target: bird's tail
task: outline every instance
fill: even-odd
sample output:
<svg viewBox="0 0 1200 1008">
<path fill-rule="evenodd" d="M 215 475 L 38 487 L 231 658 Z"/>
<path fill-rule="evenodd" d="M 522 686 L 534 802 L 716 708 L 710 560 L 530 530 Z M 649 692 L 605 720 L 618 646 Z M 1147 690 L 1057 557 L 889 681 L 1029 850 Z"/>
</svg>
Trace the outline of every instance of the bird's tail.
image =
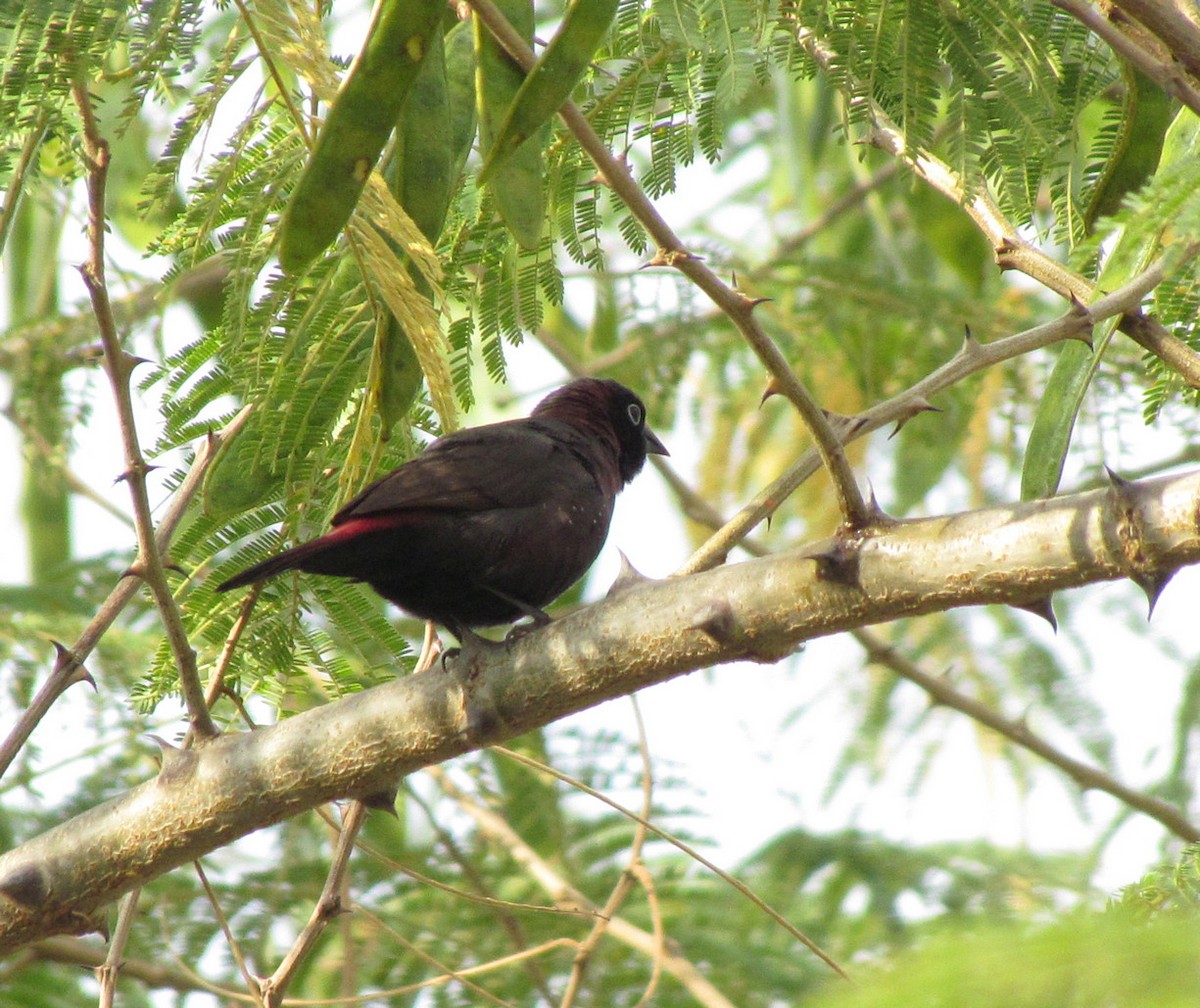
<svg viewBox="0 0 1200 1008">
<path fill-rule="evenodd" d="M 215 590 L 225 592 L 264 580 L 290 570 L 304 570 L 309 561 L 329 547 L 329 543 L 322 537 L 300 545 L 268 558 L 219 584 Z"/>
</svg>

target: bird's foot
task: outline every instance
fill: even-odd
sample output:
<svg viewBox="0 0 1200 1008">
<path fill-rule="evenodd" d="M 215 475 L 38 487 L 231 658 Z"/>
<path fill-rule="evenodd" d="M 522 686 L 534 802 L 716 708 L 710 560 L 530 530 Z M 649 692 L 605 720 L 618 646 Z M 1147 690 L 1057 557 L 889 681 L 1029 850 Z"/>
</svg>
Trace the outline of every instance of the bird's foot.
<svg viewBox="0 0 1200 1008">
<path fill-rule="evenodd" d="M 536 615 L 531 613 L 532 618 L 531 622 L 514 625 L 505 636 L 503 643 L 509 645 L 539 630 L 553 622 L 552 618 L 547 614 L 539 610 Z"/>
</svg>

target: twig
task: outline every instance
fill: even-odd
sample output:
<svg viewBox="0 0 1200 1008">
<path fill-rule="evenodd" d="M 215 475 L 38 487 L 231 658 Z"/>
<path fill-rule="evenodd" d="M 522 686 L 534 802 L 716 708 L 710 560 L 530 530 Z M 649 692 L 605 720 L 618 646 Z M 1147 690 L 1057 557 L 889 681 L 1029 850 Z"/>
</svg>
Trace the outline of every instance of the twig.
<svg viewBox="0 0 1200 1008">
<path fill-rule="evenodd" d="M 58 697 L 73 683 L 92 680 L 83 663 L 137 591 L 138 582 L 131 578 L 122 578 L 71 648 L 56 644 L 57 658 L 52 672 L 0 747 L 0 778 L 5 773 L 29 737 Z M 170 506 L 155 531 L 155 544 L 160 553 L 166 549 L 178 525 L 201 486 L 203 479 L 221 444 L 241 429 L 252 411 L 249 406 L 239 412 L 222 431 L 208 436 L 199 449 L 186 477 L 174 494 Z"/>
<path fill-rule="evenodd" d="M 503 845 L 509 853 L 556 902 L 594 914 L 600 911 L 587 897 L 568 882 L 513 830 L 510 824 L 499 814 L 477 802 L 452 783 L 444 772 L 440 772 L 437 778 L 444 789 L 476 823 L 484 834 Z M 663 969 L 676 979 L 693 998 L 706 1008 L 733 1008 L 733 1003 L 711 983 L 695 965 L 674 948 L 668 948 L 662 955 Z M 654 936 L 616 916 L 609 923 L 609 933 L 616 939 L 649 957 L 658 956 L 662 943 Z M 536 769 L 545 769 L 533 761 L 527 762 Z M 506 755 L 512 755 L 506 750 L 496 749 Z"/>
<path fill-rule="evenodd" d="M 340 832 L 323 889 L 306 925 L 272 975 L 258 983 L 261 995 L 267 1008 L 279 1008 L 289 985 L 322 934 L 333 919 L 348 909 L 346 896 L 349 861 L 354 849 L 356 838 L 366 818 L 367 809 L 363 802 L 355 800 L 350 802 L 343 814 Z"/>
<path fill-rule="evenodd" d="M 100 987 L 99 1008 L 112 1008 L 115 1001 L 116 984 L 123 965 L 124 953 L 136 914 L 136 909 L 141 892 L 141 888 L 131 891 L 120 903 L 117 926 L 109 945 L 108 953 L 103 964 L 96 971 Z"/>
<path fill-rule="evenodd" d="M 1178 836 L 1190 842 L 1200 839 L 1200 828 L 1190 822 L 1178 808 L 1154 796 L 1124 785 L 1103 770 L 1067 756 L 1033 733 L 1025 723 L 1008 719 L 978 701 L 959 692 L 944 679 L 929 674 L 869 630 L 857 629 L 850 632 L 866 651 L 869 659 L 885 666 L 925 690 L 937 702 L 965 714 L 1039 756 L 1064 772 L 1081 787 L 1101 790 L 1158 821 Z M 744 541 L 741 546 L 754 555 L 764 555 L 766 551 L 761 546 Z M 690 488 L 682 487 L 686 493 L 698 497 Z"/>
<path fill-rule="evenodd" d="M 16 215 L 16 210 L 25 188 L 25 178 L 34 157 L 40 149 L 48 118 L 47 108 L 43 106 L 29 127 L 20 157 L 5 182 L 5 193 L 3 205 L 0 209 L 0 253 L 5 248 L 8 236 Z"/>
<path fill-rule="evenodd" d="M 109 153 L 108 143 L 100 134 L 86 82 L 77 71 L 72 84 L 72 94 L 82 120 L 85 157 L 87 162 L 88 222 L 88 257 L 80 271 L 91 299 L 104 352 L 104 366 L 113 391 L 124 448 L 126 469 L 123 477 L 130 487 L 138 544 L 138 556 L 130 571 L 145 580 L 153 595 L 179 672 L 180 684 L 192 728 L 201 739 L 220 734 L 205 704 L 194 651 L 189 644 L 178 607 L 169 586 L 156 538 L 146 481 L 150 468 L 143 456 L 138 438 L 129 379 L 138 361 L 122 348 L 108 296 L 104 264 L 105 198 Z"/>
<path fill-rule="evenodd" d="M 653 776 L 644 723 L 634 694 L 629 697 L 633 709 L 638 731 L 639 747 L 643 767 L 641 821 L 636 823 L 627 866 L 621 873 L 606 902 L 600 910 L 589 934 L 579 945 L 565 991 L 560 1002 L 560 1008 L 571 1008 L 581 986 L 587 965 L 600 941 L 608 929 L 609 922 L 614 918 L 634 886 L 647 834 L 643 821 L 648 820 L 652 812 Z M 653 970 L 648 992 L 656 985 L 663 957 L 661 935 L 659 949 L 653 960 Z"/>
<path fill-rule="evenodd" d="M 844 520 L 853 528 L 866 528 L 875 516 L 862 496 L 837 437 L 825 415 L 794 372 L 778 347 L 752 315 L 757 302 L 726 284 L 694 254 L 690 253 L 634 179 L 627 165 L 611 153 L 577 105 L 568 101 L 558 113 L 596 166 L 601 176 L 655 241 L 658 251 L 648 265 L 675 267 L 710 298 L 733 322 L 770 374 L 767 392 L 782 394 L 792 402 L 809 429 L 826 468 L 830 472 Z M 468 0 L 476 15 L 523 71 L 528 72 L 536 62 L 532 51 L 491 0 Z"/>
<path fill-rule="evenodd" d="M 1184 13 L 1185 4 L 1176 5 L 1162 0 L 1114 0 L 1114 5 L 1129 17 L 1134 19 L 1160 40 L 1173 57 L 1194 77 L 1200 76 L 1200 26 Z"/>
<path fill-rule="evenodd" d="M 381 918 L 367 908 L 354 904 L 352 909 L 374 923 L 408 948 L 443 971 L 442 975 L 397 988 L 386 989 L 375 994 L 373 998 L 392 998 L 446 984 L 456 980 L 460 982 L 498 1004 L 504 1005 L 508 1004 L 476 985 L 467 983 L 465 978 L 490 972 L 529 960 L 561 947 L 574 947 L 575 941 L 564 937 L 551 939 L 539 945 L 483 963 L 456 970 L 449 969 L 422 951 L 420 947 L 404 938 Z"/>
<path fill-rule="evenodd" d="M 223 933 L 228 947 L 241 974 L 254 1004 L 261 1008 L 266 1008 L 259 987 L 259 982 L 250 969 L 232 930 L 227 917 L 222 909 L 200 861 L 193 862 L 193 867 L 199 879 Z"/>
<path fill-rule="evenodd" d="M 850 979 L 839 964 L 821 948 L 746 885 L 705 857 L 700 852 L 671 833 L 654 824 L 630 809 L 577 779 L 565 774 L 553 767 L 502 746 L 491 746 L 492 751 L 502 754 L 517 762 L 558 779 L 602 802 L 634 822 L 639 823 L 652 833 L 669 843 L 719 877 L 761 910 L 844 979 Z"/>
<path fill-rule="evenodd" d="M 1050 0 L 1051 4 L 1069 14 L 1103 40 L 1116 52 L 1157 84 L 1169 95 L 1175 98 L 1200 116 L 1200 94 L 1178 65 L 1156 58 L 1154 54 L 1147 51 L 1103 14 L 1084 0 Z"/>
<path fill-rule="evenodd" d="M 526 947 L 528 942 L 522 925 L 512 911 L 513 907 L 496 898 L 485 878 L 469 855 L 463 851 L 451 832 L 440 823 L 427 802 L 414 787 L 405 787 L 409 798 L 419 806 L 437 838 L 469 880 L 487 900 L 483 904 L 493 910 L 515 949 L 519 950 Z M 533 987 L 548 1005 L 553 1001 L 545 976 L 536 960 L 531 959 L 523 963 Z"/>
<path fill-rule="evenodd" d="M 1154 819 L 1187 842 L 1200 841 L 1200 827 L 1189 821 L 1178 808 L 1159 798 L 1124 785 L 1102 769 L 1070 757 L 1030 730 L 1024 722 L 1007 718 L 986 705 L 954 688 L 945 678 L 929 674 L 869 630 L 859 628 L 851 633 L 865 650 L 870 661 L 880 664 L 924 690 L 934 701 L 962 713 L 1039 756 L 1062 771 L 1083 789 L 1096 789 L 1110 794 L 1126 805 Z"/>
</svg>

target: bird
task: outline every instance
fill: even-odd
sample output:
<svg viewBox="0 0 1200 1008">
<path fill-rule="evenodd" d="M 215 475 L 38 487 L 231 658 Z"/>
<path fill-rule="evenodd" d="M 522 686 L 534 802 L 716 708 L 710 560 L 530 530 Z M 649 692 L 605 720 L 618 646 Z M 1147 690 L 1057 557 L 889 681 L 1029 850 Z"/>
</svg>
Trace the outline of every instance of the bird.
<svg viewBox="0 0 1200 1008">
<path fill-rule="evenodd" d="M 543 609 L 587 573 L 607 538 L 616 496 L 642 469 L 648 454 L 670 454 L 646 423 L 645 403 L 633 392 L 614 380 L 583 376 L 557 389 L 538 402 L 529 417 L 463 429 L 432 441 L 424 451 L 365 488 L 332 517 L 330 532 L 261 561 L 216 586 L 222 593 L 293 570 L 361 581 L 405 612 L 445 627 L 461 641 L 476 628 L 508 624 L 530 615 L 539 624 L 549 620 Z"/>
</svg>

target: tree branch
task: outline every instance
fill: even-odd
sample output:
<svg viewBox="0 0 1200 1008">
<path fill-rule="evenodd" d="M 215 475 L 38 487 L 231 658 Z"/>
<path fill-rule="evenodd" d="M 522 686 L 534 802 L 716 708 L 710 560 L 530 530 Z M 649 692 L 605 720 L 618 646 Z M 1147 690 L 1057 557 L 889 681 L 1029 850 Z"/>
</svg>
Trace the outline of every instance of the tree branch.
<svg viewBox="0 0 1200 1008">
<path fill-rule="evenodd" d="M 54 669 L 0 747 L 0 779 L 5 773 L 45 714 L 65 689 L 79 681 L 91 681 L 84 664 L 86 659 L 138 589 L 140 582 L 127 576 L 121 579 L 71 648 L 58 645 Z M 160 553 L 167 549 L 176 529 L 201 486 L 204 478 L 221 445 L 240 430 L 251 413 L 251 406 L 246 406 L 221 431 L 210 434 L 198 450 L 186 477 L 174 494 L 170 505 L 154 533 L 156 546 Z"/>
<path fill-rule="evenodd" d="M 81 117 L 87 172 L 89 257 L 80 271 L 91 299 L 104 352 L 104 365 L 112 387 L 125 454 L 126 472 L 122 475 L 130 489 L 138 542 L 138 556 L 130 572 L 142 578 L 152 591 L 178 669 L 181 689 L 193 730 L 200 738 L 213 737 L 219 733 L 205 702 L 194 650 L 190 647 L 178 608 L 166 578 L 162 557 L 157 545 L 146 480 L 149 469 L 139 443 L 130 387 L 131 372 L 139 361 L 124 350 L 116 328 L 105 279 L 104 240 L 106 225 L 105 197 L 109 159 L 108 142 L 100 135 L 86 83 L 78 73 L 72 84 L 72 94 Z"/>
<path fill-rule="evenodd" d="M 903 132 L 881 107 L 872 102 L 870 106 L 873 126 L 868 137 L 870 143 L 908 165 L 919 178 L 961 206 L 992 244 L 999 268 L 1018 270 L 1072 302 L 1090 303 L 1100 293 L 1092 282 L 1061 264 L 1023 238 L 999 208 L 981 178 L 969 193 L 961 178 L 946 164 L 929 152 L 911 146 Z M 1190 387 L 1200 389 L 1200 355 L 1134 306 L 1124 314 L 1118 324 L 1119 329 L 1181 376 Z M 797 30 L 798 41 L 821 68 L 828 70 L 834 62 L 834 54 L 809 28 L 800 25 Z"/>
<path fill-rule="evenodd" d="M 956 356 L 906 390 L 858 414 L 842 432 L 848 442 L 891 423 L 902 424 L 930 406 L 928 400 L 971 374 L 1035 350 L 1071 338 L 1086 338 L 1096 323 L 1135 307 L 1165 276 L 1165 263 L 1161 258 L 1123 287 L 1084 308 L 1077 303 L 1060 318 L 984 345 L 969 336 Z M 709 568 L 723 562 L 731 550 L 818 469 L 820 463 L 816 453 L 810 450 L 752 499 L 693 554 L 677 573 L 686 574 Z"/>
<path fill-rule="evenodd" d="M 1200 561 L 1200 471 L 1076 495 L 896 524 L 889 528 L 666 581 L 628 585 L 608 599 L 498 647 L 466 650 L 442 666 L 309 710 L 262 730 L 219 737 L 198 751 L 165 749 L 159 776 L 0 856 L 0 954 L 49 934 L 95 930 L 98 910 L 131 889 L 248 833 L 330 800 L 378 794 L 415 769 L 512 737 L 598 703 L 701 668 L 738 660 L 773 662 L 788 656 L 805 640 L 879 622 L 967 605 L 1033 603 L 1060 589 L 1128 577 L 1155 593 L 1178 567 Z"/>
</svg>

